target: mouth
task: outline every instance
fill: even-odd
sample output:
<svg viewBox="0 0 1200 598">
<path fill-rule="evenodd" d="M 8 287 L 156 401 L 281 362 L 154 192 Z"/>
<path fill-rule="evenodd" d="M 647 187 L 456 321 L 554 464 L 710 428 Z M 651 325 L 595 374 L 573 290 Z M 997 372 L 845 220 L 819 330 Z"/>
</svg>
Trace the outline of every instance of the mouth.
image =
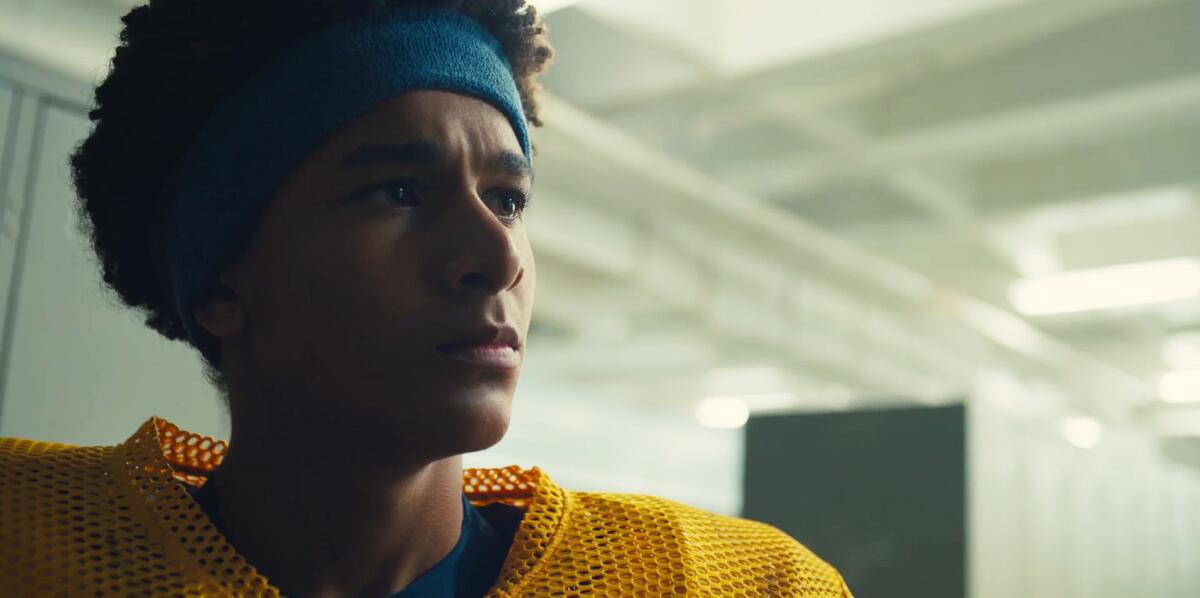
<svg viewBox="0 0 1200 598">
<path fill-rule="evenodd" d="M 460 362 L 480 367 L 499 369 L 515 369 L 521 364 L 521 354 L 512 346 L 500 344 L 475 344 L 473 345 L 460 345 L 444 348 L 439 348 L 439 352 Z"/>
<path fill-rule="evenodd" d="M 451 340 L 436 347 L 438 352 L 452 358 L 458 362 L 484 368 L 497 369 L 514 369 L 521 364 L 521 345 L 519 337 L 513 327 L 488 325 L 461 334 Z"/>
</svg>

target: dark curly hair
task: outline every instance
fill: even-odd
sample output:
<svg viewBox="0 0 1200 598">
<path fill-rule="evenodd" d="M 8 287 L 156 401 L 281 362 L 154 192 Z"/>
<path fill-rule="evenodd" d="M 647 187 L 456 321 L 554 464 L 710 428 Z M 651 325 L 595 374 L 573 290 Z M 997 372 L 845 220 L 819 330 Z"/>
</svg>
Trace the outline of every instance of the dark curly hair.
<svg viewBox="0 0 1200 598">
<path fill-rule="evenodd" d="M 126 305 L 143 311 L 147 325 L 171 340 L 185 339 L 186 333 L 165 289 L 165 270 L 158 229 L 164 181 L 219 101 L 232 92 L 282 50 L 333 23 L 376 10 L 400 6 L 453 8 L 473 18 L 499 41 L 510 64 L 530 124 L 539 125 L 536 78 L 552 57 L 543 20 L 522 0 L 151 0 L 132 10 L 123 18 L 124 25 L 108 77 L 96 88 L 94 108 L 88 113 L 95 126 L 71 157 L 73 179 L 78 195 L 80 218 L 99 260 L 104 280 Z"/>
</svg>

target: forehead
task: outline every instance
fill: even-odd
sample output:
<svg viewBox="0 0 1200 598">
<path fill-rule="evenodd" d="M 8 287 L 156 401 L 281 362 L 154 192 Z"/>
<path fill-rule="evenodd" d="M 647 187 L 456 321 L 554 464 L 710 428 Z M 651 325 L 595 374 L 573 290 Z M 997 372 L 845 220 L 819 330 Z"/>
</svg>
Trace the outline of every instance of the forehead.
<svg viewBox="0 0 1200 598">
<path fill-rule="evenodd" d="M 341 149 L 367 141 L 425 140 L 437 143 L 453 154 L 470 153 L 474 150 L 489 154 L 504 150 L 522 154 L 522 149 L 510 122 L 499 110 L 483 100 L 453 92 L 434 90 L 420 90 L 401 93 L 383 102 L 336 133 L 330 144 Z"/>
</svg>

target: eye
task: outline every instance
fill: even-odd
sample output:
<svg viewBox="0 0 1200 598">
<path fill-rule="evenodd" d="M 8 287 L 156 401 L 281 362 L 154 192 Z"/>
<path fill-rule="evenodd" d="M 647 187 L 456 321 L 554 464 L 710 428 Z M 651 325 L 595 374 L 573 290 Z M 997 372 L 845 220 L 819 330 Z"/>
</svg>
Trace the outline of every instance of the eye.
<svg viewBox="0 0 1200 598">
<path fill-rule="evenodd" d="M 383 183 L 366 189 L 358 194 L 362 199 L 370 201 L 377 201 L 391 206 L 408 207 L 419 204 L 414 184 L 410 181 L 397 180 Z"/>
<path fill-rule="evenodd" d="M 491 197 L 492 201 L 496 203 L 501 217 L 510 220 L 516 220 L 524 213 L 528 206 L 529 202 L 529 197 L 524 193 L 520 191 L 512 189 L 499 189 L 492 192 Z"/>
</svg>

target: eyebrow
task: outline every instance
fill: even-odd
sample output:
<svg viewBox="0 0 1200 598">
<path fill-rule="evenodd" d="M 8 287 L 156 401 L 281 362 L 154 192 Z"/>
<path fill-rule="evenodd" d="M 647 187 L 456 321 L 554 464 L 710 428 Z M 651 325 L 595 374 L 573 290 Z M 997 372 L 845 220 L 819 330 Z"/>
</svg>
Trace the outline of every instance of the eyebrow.
<svg viewBox="0 0 1200 598">
<path fill-rule="evenodd" d="M 369 145 L 358 148 L 343 156 L 341 162 L 344 167 L 355 167 L 375 163 L 426 163 L 433 162 L 444 156 L 445 152 L 441 147 L 424 139 L 396 145 L 386 144 Z"/>
<path fill-rule="evenodd" d="M 524 155 L 513 152 L 509 150 L 503 150 L 495 157 L 493 165 L 496 169 L 513 176 L 520 177 L 527 177 L 532 178 L 533 172 L 532 166 L 529 161 Z"/>
</svg>

